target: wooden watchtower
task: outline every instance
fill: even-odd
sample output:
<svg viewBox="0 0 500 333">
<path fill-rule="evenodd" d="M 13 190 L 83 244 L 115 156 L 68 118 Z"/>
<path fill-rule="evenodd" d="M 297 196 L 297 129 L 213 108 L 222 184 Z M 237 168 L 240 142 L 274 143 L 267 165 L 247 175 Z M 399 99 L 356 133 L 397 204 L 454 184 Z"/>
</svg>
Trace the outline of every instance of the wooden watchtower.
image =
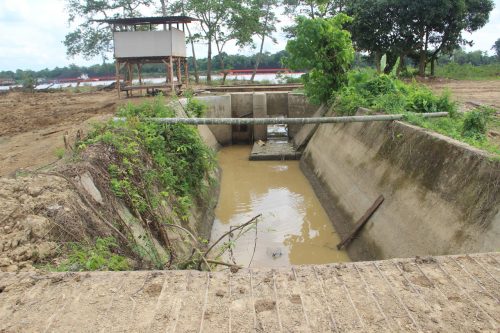
<svg viewBox="0 0 500 333">
<path fill-rule="evenodd" d="M 116 85 L 119 97 L 122 90 L 126 92 L 127 96 L 132 95 L 133 90 L 141 90 L 160 89 L 169 91 L 173 94 L 182 86 L 183 80 L 186 87 L 189 83 L 189 77 L 185 38 L 185 25 L 198 20 L 187 16 L 170 16 L 166 17 L 148 17 L 95 20 L 108 23 L 112 26 L 114 46 L 114 55 L 116 67 Z M 166 70 L 166 79 L 164 84 L 143 84 L 142 71 L 142 65 L 152 63 L 164 63 Z M 123 87 L 121 85 L 121 79 L 120 72 L 124 67 L 126 71 Z M 134 67 L 137 67 L 138 79 L 138 85 L 134 83 Z"/>
</svg>

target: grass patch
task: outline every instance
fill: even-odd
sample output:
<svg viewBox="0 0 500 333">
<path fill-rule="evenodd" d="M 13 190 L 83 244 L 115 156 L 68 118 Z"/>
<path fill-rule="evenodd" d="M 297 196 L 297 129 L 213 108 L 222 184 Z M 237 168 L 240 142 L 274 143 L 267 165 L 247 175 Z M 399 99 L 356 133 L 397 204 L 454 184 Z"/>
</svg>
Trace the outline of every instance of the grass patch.
<svg viewBox="0 0 500 333">
<path fill-rule="evenodd" d="M 127 258 L 113 252 L 119 248 L 118 244 L 113 237 L 107 237 L 105 238 L 97 238 L 94 245 L 85 245 L 78 243 L 70 243 L 67 245 L 68 251 L 67 258 L 60 264 L 54 267 L 46 267 L 52 271 L 121 271 L 130 270 L 130 267 Z"/>
<path fill-rule="evenodd" d="M 65 153 L 65 149 L 61 147 L 57 148 L 56 148 L 54 152 L 55 156 L 59 159 L 62 159 L 64 157 Z"/>
<path fill-rule="evenodd" d="M 471 64 L 465 64 L 461 65 L 456 63 L 451 63 L 444 65 L 437 65 L 435 73 L 436 76 L 450 79 L 463 80 L 487 80 L 500 79 L 500 63 L 491 64 L 485 65 L 475 66 Z"/>
<path fill-rule="evenodd" d="M 472 146 L 494 154 L 496 159 L 500 157 L 500 147 L 489 142 L 486 135 L 486 129 L 483 133 L 476 130 L 466 130 L 471 114 L 480 114 L 480 117 L 485 117 L 483 113 L 490 113 L 490 111 L 479 108 L 465 114 L 458 114 L 453 117 L 428 119 L 424 119 L 408 113 L 406 120 L 410 123 L 433 131 L 466 143 Z"/>
</svg>

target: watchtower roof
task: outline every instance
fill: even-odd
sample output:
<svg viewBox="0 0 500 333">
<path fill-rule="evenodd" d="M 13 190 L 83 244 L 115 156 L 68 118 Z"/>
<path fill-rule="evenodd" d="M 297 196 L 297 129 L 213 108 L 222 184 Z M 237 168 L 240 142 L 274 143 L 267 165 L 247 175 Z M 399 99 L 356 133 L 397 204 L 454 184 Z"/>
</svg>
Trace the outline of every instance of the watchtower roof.
<svg viewBox="0 0 500 333">
<path fill-rule="evenodd" d="M 112 19 L 92 20 L 98 22 L 103 22 L 116 25 L 137 25 L 164 24 L 189 23 L 195 21 L 199 21 L 198 19 L 187 16 L 163 16 L 159 17 L 143 17 L 121 18 Z"/>
</svg>

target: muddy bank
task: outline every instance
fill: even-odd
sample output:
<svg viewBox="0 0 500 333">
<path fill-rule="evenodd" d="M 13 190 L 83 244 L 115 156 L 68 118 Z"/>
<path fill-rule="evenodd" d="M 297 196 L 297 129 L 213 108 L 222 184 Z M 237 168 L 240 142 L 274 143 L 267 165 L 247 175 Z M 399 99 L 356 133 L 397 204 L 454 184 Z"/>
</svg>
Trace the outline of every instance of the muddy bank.
<svg viewBox="0 0 500 333">
<path fill-rule="evenodd" d="M 350 247 L 349 252 L 353 260 L 407 257 L 418 255 L 435 255 L 495 251 L 500 247 L 500 162 L 482 152 L 456 141 L 401 122 L 380 123 L 320 125 L 305 150 L 301 163 L 302 168 L 310 180 L 340 234 L 345 234 L 380 194 L 385 195 L 385 201 Z"/>
</svg>

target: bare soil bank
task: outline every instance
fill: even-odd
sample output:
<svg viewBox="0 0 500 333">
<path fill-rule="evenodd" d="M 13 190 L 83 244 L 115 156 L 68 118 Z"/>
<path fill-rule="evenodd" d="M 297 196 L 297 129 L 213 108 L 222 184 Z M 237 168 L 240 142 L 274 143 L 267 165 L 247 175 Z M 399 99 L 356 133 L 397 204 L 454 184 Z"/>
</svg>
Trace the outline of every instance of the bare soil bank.
<svg viewBox="0 0 500 333">
<path fill-rule="evenodd" d="M 153 218 L 146 221 L 135 211 L 131 211 L 124 202 L 112 192 L 107 166 L 113 161 L 113 153 L 107 146 L 97 145 L 89 148 L 81 155 L 78 161 L 65 164 L 46 172 L 18 174 L 14 177 L 0 177 L 0 271 L 33 270 L 37 264 L 56 266 L 66 258 L 65 243 L 72 242 L 92 246 L 97 238 L 115 237 L 119 245 L 116 253 L 128 258 L 130 269 L 146 269 L 159 268 L 158 263 L 165 262 L 165 268 L 189 257 L 191 253 L 192 240 L 188 234 L 180 229 L 168 228 Z M 192 207 L 188 217 L 180 217 L 173 213 L 175 198 L 167 198 L 155 208 L 164 216 L 168 216 L 170 224 L 181 226 L 200 238 L 209 238 L 215 202 L 199 198 Z M 217 197 L 217 187 L 211 187 L 208 194 L 208 198 Z"/>
<path fill-rule="evenodd" d="M 19 171 L 0 178 L 0 271 L 33 270 L 33 266 L 49 264 L 56 267 L 65 257 L 66 243 L 75 242 L 92 247 L 97 238 L 114 237 L 119 245 L 113 252 L 127 258 L 130 269 L 172 268 L 190 256 L 193 244 L 189 231 L 198 239 L 209 239 L 217 189 L 215 184 L 209 183 L 207 174 L 207 198 L 201 196 L 194 198 L 190 210 L 181 216 L 176 209 L 179 198 L 165 194 L 155 208 L 156 215 L 149 216 L 130 207 L 124 199 L 118 198 L 112 190 L 109 166 L 116 163 L 117 156 L 113 147 L 103 144 L 94 144 L 74 156 L 70 155 L 41 171 Z M 70 128 L 81 130 L 89 127 L 65 121 L 54 126 L 62 130 Z M 153 179 L 149 194 L 156 198 L 162 190 Z M 41 155 L 51 155 L 52 151 L 43 150 L 40 144 L 36 142 L 30 145 Z M 138 157 L 146 165 L 152 165 L 151 157 L 145 153 Z M 36 166 L 41 160 L 34 152 L 30 159 Z M 32 135 L 36 130 L 9 137 L 14 140 L 20 135 Z M 58 132 L 59 138 L 62 145 L 62 134 Z M 172 227 L 165 226 L 167 221 Z M 111 115 L 104 115 L 102 120 Z"/>
</svg>

